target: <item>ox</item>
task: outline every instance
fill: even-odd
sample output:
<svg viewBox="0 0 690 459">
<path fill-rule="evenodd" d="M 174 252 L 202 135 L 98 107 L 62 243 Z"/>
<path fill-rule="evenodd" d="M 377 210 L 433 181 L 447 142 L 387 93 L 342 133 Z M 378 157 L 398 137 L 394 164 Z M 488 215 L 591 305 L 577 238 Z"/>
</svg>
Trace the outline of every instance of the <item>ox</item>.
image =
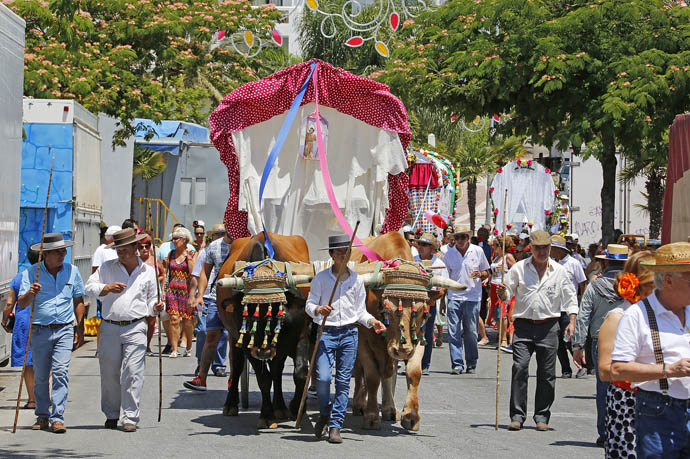
<svg viewBox="0 0 690 459">
<path fill-rule="evenodd" d="M 266 259 L 263 233 L 249 238 L 241 238 L 234 241 L 229 255 L 218 276 L 217 302 L 221 318 L 230 335 L 233 348 L 231 373 L 223 415 L 237 416 L 239 399 L 238 383 L 247 357 L 254 369 L 262 397 L 258 428 L 277 428 L 276 419 L 291 419 L 296 415 L 306 379 L 308 363 L 308 323 L 304 308 L 306 300 L 304 289 L 294 288 L 284 292 L 282 299 L 255 302 L 241 291 L 240 279 L 227 277 L 235 272 L 236 262 L 257 262 Z M 309 263 L 308 246 L 301 236 L 285 236 L 269 233 L 275 252 L 274 260 Z M 288 410 L 282 392 L 282 377 L 285 361 L 289 355 L 294 362 L 295 395 Z M 300 282 L 308 282 L 312 276 L 300 276 Z M 271 385 L 274 389 L 273 402 L 270 397 Z"/>
<path fill-rule="evenodd" d="M 443 295 L 444 291 L 429 291 L 426 287 L 409 293 L 399 290 L 394 294 L 395 286 L 390 284 L 391 290 L 370 288 L 380 281 L 372 278 L 370 274 L 363 274 L 367 288 L 367 311 L 388 325 L 387 333 L 383 336 L 360 326 L 359 342 L 355 372 L 355 390 L 353 402 L 353 415 L 363 415 L 362 428 L 367 429 L 381 429 L 377 396 L 379 384 L 382 384 L 382 404 L 381 413 L 384 420 L 401 420 L 401 425 L 408 430 L 418 431 L 420 419 L 419 413 L 418 390 L 421 377 L 421 362 L 424 350 L 424 335 L 423 324 L 428 317 L 428 306 Z M 392 232 L 366 241 L 365 245 L 386 260 L 400 259 L 412 261 L 412 253 L 402 234 Z M 395 359 L 406 361 L 407 393 L 401 419 L 396 409 L 393 394 L 392 379 Z M 446 279 L 425 277 L 421 270 L 410 263 L 403 263 L 399 270 L 405 271 L 410 278 L 423 281 L 419 285 L 426 284 L 425 279 L 436 286 L 463 289 L 461 285 Z M 361 264 L 366 258 L 358 251 L 354 249 L 350 259 Z M 388 293 L 396 299 L 397 304 L 391 304 Z M 357 270 L 363 273 L 367 268 Z"/>
</svg>

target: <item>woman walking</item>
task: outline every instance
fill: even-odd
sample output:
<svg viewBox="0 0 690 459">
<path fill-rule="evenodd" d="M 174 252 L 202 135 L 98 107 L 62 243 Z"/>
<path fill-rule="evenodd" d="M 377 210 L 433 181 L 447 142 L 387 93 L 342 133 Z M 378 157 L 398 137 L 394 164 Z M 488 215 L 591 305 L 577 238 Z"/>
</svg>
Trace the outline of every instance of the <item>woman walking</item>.
<svg viewBox="0 0 690 459">
<path fill-rule="evenodd" d="M 158 275 L 158 282 L 161 283 L 165 280 L 165 269 L 163 265 L 159 260 L 155 260 L 152 254 L 152 244 L 153 237 L 150 231 L 139 230 L 139 232 L 143 232 L 147 234 L 147 237 L 137 242 L 137 246 L 139 258 L 146 264 L 154 268 Z M 150 347 L 151 340 L 156 330 L 156 316 L 149 316 L 146 318 L 147 322 L 147 348 L 146 352 L 147 356 L 152 356 L 154 355 Z"/>
<path fill-rule="evenodd" d="M 191 356 L 191 349 L 193 334 L 195 312 L 188 301 L 191 281 L 191 274 L 194 264 L 195 250 L 187 250 L 187 244 L 191 242 L 192 236 L 188 229 L 180 226 L 176 228 L 172 235 L 173 249 L 165 260 L 168 282 L 166 292 L 166 311 L 170 317 L 170 327 L 171 335 L 170 339 L 171 349 L 170 358 L 178 357 L 178 340 L 181 335 L 186 348 L 181 354 L 185 357 Z"/>
<path fill-rule="evenodd" d="M 499 337 L 498 342 L 501 349 L 510 353 L 512 350 L 509 343 L 513 340 L 507 340 L 507 336 L 513 334 L 508 329 L 508 319 L 511 315 L 514 299 L 510 299 L 507 304 L 499 299 L 497 293 L 497 287 L 502 282 L 504 275 L 501 274 L 501 267 L 505 261 L 506 272 L 517 262 L 511 253 L 503 254 L 503 238 L 495 238 L 492 243 L 492 248 L 494 256 L 490 266 L 491 270 L 490 285 L 490 297 L 489 316 L 486 323 L 491 323 L 492 318 L 500 317 L 504 324 L 498 328 L 503 331 L 503 335 Z M 505 244 L 506 249 L 513 247 L 513 241 L 511 237 L 505 237 Z M 488 337 L 485 342 L 488 343 Z"/>
</svg>

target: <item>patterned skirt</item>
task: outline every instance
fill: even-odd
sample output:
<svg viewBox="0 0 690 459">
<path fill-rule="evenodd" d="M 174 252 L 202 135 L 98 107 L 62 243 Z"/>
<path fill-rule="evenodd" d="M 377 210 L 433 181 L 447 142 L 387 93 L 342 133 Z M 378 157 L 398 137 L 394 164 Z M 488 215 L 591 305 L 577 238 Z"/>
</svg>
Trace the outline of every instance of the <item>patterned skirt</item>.
<svg viewBox="0 0 690 459">
<path fill-rule="evenodd" d="M 170 315 L 177 315 L 184 319 L 193 319 L 194 313 L 189 304 L 189 294 L 190 276 L 186 258 L 182 263 L 177 263 L 175 259 L 171 258 L 169 265 L 170 274 L 166 292 L 166 312 Z"/>
<path fill-rule="evenodd" d="M 636 458 L 635 410 L 635 399 L 634 392 L 621 388 L 613 384 L 609 384 L 606 396 L 607 411 L 606 416 L 606 430 L 605 457 L 614 459 L 623 458 Z"/>
</svg>

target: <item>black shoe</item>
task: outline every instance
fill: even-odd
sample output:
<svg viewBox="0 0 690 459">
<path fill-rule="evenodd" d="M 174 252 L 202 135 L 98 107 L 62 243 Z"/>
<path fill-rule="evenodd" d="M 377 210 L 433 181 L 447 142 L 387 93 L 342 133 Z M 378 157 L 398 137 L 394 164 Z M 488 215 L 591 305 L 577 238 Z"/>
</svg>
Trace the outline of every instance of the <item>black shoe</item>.
<svg viewBox="0 0 690 459">
<path fill-rule="evenodd" d="M 572 372 L 564 372 L 563 371 L 562 378 L 567 378 L 565 379 L 572 378 Z"/>
<path fill-rule="evenodd" d="M 328 442 L 338 444 L 343 442 L 342 438 L 340 434 L 340 429 L 335 427 L 331 427 L 329 430 L 329 437 Z"/>
<path fill-rule="evenodd" d="M 118 419 L 107 419 L 104 426 L 107 429 L 111 429 L 116 430 L 118 426 Z"/>
<path fill-rule="evenodd" d="M 465 372 L 467 374 L 476 374 L 476 368 L 474 367 L 468 367 Z"/>
<path fill-rule="evenodd" d="M 170 344 L 166 344 L 162 352 L 163 355 L 166 355 L 171 353 L 172 349 Z"/>
<path fill-rule="evenodd" d="M 225 369 L 219 367 L 219 368 L 214 369 L 213 372 L 216 377 L 223 377 L 227 376 L 227 371 L 226 373 Z"/>
<path fill-rule="evenodd" d="M 329 416 L 320 415 L 315 425 L 315 435 L 317 438 L 321 438 L 327 434 L 328 430 L 327 424 L 329 420 Z"/>
</svg>

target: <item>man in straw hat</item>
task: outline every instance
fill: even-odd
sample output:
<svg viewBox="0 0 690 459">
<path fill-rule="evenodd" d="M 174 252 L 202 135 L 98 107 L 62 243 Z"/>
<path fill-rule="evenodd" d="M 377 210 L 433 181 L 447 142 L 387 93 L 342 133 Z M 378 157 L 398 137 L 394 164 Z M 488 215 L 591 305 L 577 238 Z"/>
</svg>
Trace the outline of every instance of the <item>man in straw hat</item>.
<svg viewBox="0 0 690 459">
<path fill-rule="evenodd" d="M 451 374 L 460 374 L 464 371 L 471 374 L 475 373 L 478 359 L 478 323 L 482 293 L 482 281 L 488 278 L 490 267 L 482 248 L 469 242 L 472 232 L 468 226 L 456 225 L 454 229 L 455 247 L 448 250 L 443 260 L 447 268 L 450 278 L 468 287 L 466 291 L 449 291 L 448 296 L 447 314 L 450 356 L 451 360 Z M 463 361 L 463 343 L 465 358 Z"/>
<path fill-rule="evenodd" d="M 385 325 L 368 313 L 366 307 L 366 293 L 363 281 L 355 272 L 347 267 L 347 257 L 350 238 L 347 234 L 329 236 L 329 254 L 333 261 L 332 267 L 318 273 L 311 282 L 310 290 L 305 307 L 306 312 L 313 318 L 314 323 L 320 325 L 326 316 L 326 322 L 318 348 L 316 362 L 317 398 L 320 415 L 315 427 L 315 433 L 318 439 L 325 435 L 328 426 L 329 443 L 342 443 L 340 432 L 343 425 L 348 402 L 349 387 L 357 353 L 358 339 L 358 324 L 374 329 L 377 334 L 386 330 Z M 336 369 L 335 375 L 335 396 L 332 403 L 330 399 L 330 388 L 334 364 Z M 328 303 L 340 270 L 343 270 L 331 304 Z"/>
<path fill-rule="evenodd" d="M 44 236 L 43 248 L 43 260 L 40 267 L 39 282 L 36 282 L 36 267 L 33 266 L 24 272 L 18 302 L 21 308 L 29 307 L 36 298 L 32 324 L 30 346 L 32 351 L 35 381 L 34 392 L 36 403 L 35 413 L 37 418 L 32 430 L 50 430 L 56 433 L 62 433 L 66 431 L 64 416 L 68 393 L 68 372 L 73 346 L 74 333 L 73 324 L 75 317 L 80 323 L 84 313 L 83 297 L 84 293 L 83 281 L 77 267 L 64 261 L 68 247 L 73 245 L 73 241 L 65 241 L 61 233 L 49 233 Z M 42 248 L 40 243 L 31 246 L 32 250 L 38 251 Z M 52 392 L 48 386 L 52 375 Z"/>
<path fill-rule="evenodd" d="M 448 277 L 448 273 L 444 262 L 434 254 L 438 247 L 438 241 L 431 233 L 423 233 L 417 241 L 419 256 L 415 257 L 415 261 L 422 262 L 426 260 L 430 261 L 434 274 L 446 277 Z M 422 375 L 429 375 L 432 351 L 434 342 L 433 337 L 437 310 L 436 301 L 429 307 L 430 315 L 425 324 L 425 339 L 427 343 L 425 347 L 422 359 Z M 445 295 L 442 294 L 438 301 L 445 310 Z"/>
<path fill-rule="evenodd" d="M 690 243 L 678 242 L 659 247 L 653 259 L 642 261 L 642 265 L 653 272 L 656 288 L 650 296 L 627 309 L 620 320 L 612 354 L 611 379 L 617 381 L 630 381 L 638 389 L 635 393 L 635 426 L 637 438 L 637 457 L 690 458 L 690 306 Z"/>
<path fill-rule="evenodd" d="M 506 274 L 504 282 L 497 287 L 498 296 L 504 301 L 515 295 L 514 311 L 513 364 L 512 370 L 509 430 L 520 430 L 526 418 L 527 410 L 527 386 L 529 374 L 529 365 L 532 354 L 536 352 L 537 364 L 537 381 L 534 418 L 537 431 L 547 431 L 555 393 L 556 363 L 559 335 L 559 320 L 562 309 L 566 310 L 570 317 L 567 334 L 572 334 L 578 309 L 577 298 L 572 282 L 565 268 L 550 258 L 551 242 L 549 234 L 541 229 L 531 233 L 531 244 L 532 256 L 515 264 Z"/>
<path fill-rule="evenodd" d="M 124 432 L 135 432 L 140 418 L 139 406 L 143 387 L 147 341 L 147 316 L 152 316 L 163 310 L 163 303 L 157 299 L 156 274 L 154 268 L 141 261 L 137 254 L 137 242 L 149 236 L 144 232 L 139 234 L 132 228 L 127 228 L 114 234 L 111 247 L 117 251 L 118 258 L 104 262 L 97 271 L 90 276 L 86 285 L 86 290 L 90 295 L 101 298 L 102 304 L 101 338 L 99 344 L 99 360 L 101 380 L 101 409 L 106 417 L 105 428 L 116 429 L 121 419 Z"/>
<path fill-rule="evenodd" d="M 621 273 L 628 256 L 628 247 L 623 245 L 609 244 L 603 254 L 595 256 L 603 264 L 603 273 L 589 284 L 583 296 L 575 327 L 573 342 L 574 353 L 573 360 L 579 368 L 578 377 L 586 374 L 585 344 L 588 338 L 592 340 L 592 358 L 595 370 L 596 382 L 597 429 L 598 433 L 597 444 L 603 447 L 605 440 L 606 398 L 609 383 L 600 379 L 598 369 L 598 338 L 599 330 L 608 312 L 622 304 L 623 300 L 614 287 L 614 282 L 619 273 Z"/>
</svg>

